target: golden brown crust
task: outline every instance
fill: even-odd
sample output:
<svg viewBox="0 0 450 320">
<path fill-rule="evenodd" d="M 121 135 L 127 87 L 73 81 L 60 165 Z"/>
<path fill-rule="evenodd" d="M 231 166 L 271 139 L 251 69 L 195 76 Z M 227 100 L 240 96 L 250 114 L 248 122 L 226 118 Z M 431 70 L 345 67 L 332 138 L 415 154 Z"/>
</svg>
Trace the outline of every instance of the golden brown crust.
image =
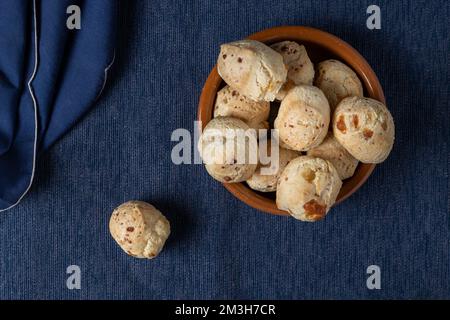
<svg viewBox="0 0 450 320">
<path fill-rule="evenodd" d="M 336 138 L 341 145 L 355 158 L 364 163 L 379 163 L 385 160 L 388 156 L 393 146 L 395 134 L 395 128 L 392 116 L 384 104 L 378 101 L 369 98 L 353 97 L 348 97 L 341 101 L 335 111 L 333 118 L 333 131 Z M 355 117 L 359 118 L 357 122 L 354 121 Z"/>
<path fill-rule="evenodd" d="M 157 256 L 162 249 L 170 233 L 170 225 L 167 219 L 163 216 L 161 212 L 151 205 L 145 202 L 139 201 L 130 201 L 121 205 L 115 209 L 111 216 L 109 224 L 110 233 L 119 246 L 128 254 L 134 257 L 151 259 Z"/>
<path fill-rule="evenodd" d="M 324 140 L 321 145 L 312 149 L 307 152 L 307 155 L 320 158 L 331 162 L 336 169 L 338 173 L 341 180 L 343 180 L 352 177 L 358 165 L 358 160 L 353 157 L 335 138 L 331 132 L 329 132 Z"/>
<path fill-rule="evenodd" d="M 257 102 L 250 99 L 241 94 L 237 90 L 225 85 L 217 94 L 214 110 L 214 117 L 232 117 L 240 119 L 249 125 L 250 128 L 257 129 L 263 128 L 266 126 L 266 122 L 269 116 L 270 108 L 270 103 L 265 101 Z"/>
<path fill-rule="evenodd" d="M 250 178 L 255 171 L 258 163 L 257 154 L 257 146 L 256 131 L 250 128 L 246 123 L 239 119 L 230 117 L 218 117 L 211 120 L 205 128 L 199 141 L 198 148 L 200 154 L 204 162 L 207 172 L 215 179 L 224 183 L 230 183 L 243 182 Z M 239 152 L 244 153 L 239 156 Z"/>
<path fill-rule="evenodd" d="M 292 41 L 283 41 L 274 44 L 270 47 L 282 55 L 285 64 L 288 70 L 286 82 L 278 93 L 276 98 L 281 101 L 292 88 L 297 85 L 312 85 L 314 78 L 314 67 L 310 59 L 304 46 Z"/>
<path fill-rule="evenodd" d="M 242 40 L 221 45 L 221 49 L 217 63 L 218 73 L 227 84 L 249 98 L 258 101 L 273 101 L 276 95 L 286 80 L 287 74 L 287 70 L 283 62 L 282 56 L 271 48 L 260 42 L 253 40 Z"/>
<path fill-rule="evenodd" d="M 323 218 L 334 203 L 342 185 L 342 183 L 336 170 L 330 162 L 322 159 L 309 156 L 300 156 L 292 161 L 288 164 L 280 177 L 276 195 L 276 202 L 279 209 L 288 211 L 294 218 L 304 221 L 312 222 Z"/>
<path fill-rule="evenodd" d="M 299 156 L 297 152 L 280 147 L 279 146 L 278 153 L 278 164 L 270 163 L 265 165 L 259 164 L 255 172 L 247 182 L 250 188 L 262 192 L 272 192 L 276 191 L 279 178 L 284 169 L 289 162 Z M 270 166 L 273 169 L 277 168 L 276 172 L 269 175 L 262 172 L 263 168 L 269 169 Z M 268 141 L 267 146 L 268 151 L 266 155 L 270 157 L 272 154 L 272 145 L 271 141 Z M 261 149 L 261 143 L 259 147 Z"/>
<path fill-rule="evenodd" d="M 317 68 L 316 77 L 314 84 L 323 91 L 329 102 L 331 110 L 333 111 L 342 99 L 351 96 L 356 96 L 363 97 L 363 88 L 361 82 L 355 72 L 350 68 L 338 60 L 331 60 L 326 60 L 318 64 Z"/>
<path fill-rule="evenodd" d="M 328 103 L 325 96 L 317 87 L 302 85 L 292 88 L 281 103 L 279 111 L 274 123 L 274 126 L 279 132 L 280 143 L 287 148 L 298 151 L 306 151 L 320 144 L 326 136 L 330 120 L 330 111 Z"/>
<path fill-rule="evenodd" d="M 319 204 L 315 199 L 313 199 L 305 203 L 303 207 L 305 211 L 305 215 L 308 220 L 317 221 L 325 217 L 327 211 L 327 207 L 328 206 Z"/>
</svg>

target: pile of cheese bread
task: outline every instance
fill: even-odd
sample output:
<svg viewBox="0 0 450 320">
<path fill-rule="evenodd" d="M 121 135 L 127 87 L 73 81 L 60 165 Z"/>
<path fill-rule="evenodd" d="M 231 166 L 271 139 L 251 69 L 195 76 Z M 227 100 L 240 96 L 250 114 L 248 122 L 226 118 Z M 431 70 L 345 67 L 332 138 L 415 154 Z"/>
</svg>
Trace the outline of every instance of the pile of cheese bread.
<svg viewBox="0 0 450 320">
<path fill-rule="evenodd" d="M 384 104 L 378 101 L 365 97 L 362 84 L 355 72 L 343 62 L 335 60 L 325 60 L 313 66 L 305 46 L 291 41 L 283 41 L 269 46 L 255 40 L 243 40 L 222 45 L 217 63 L 218 72 L 226 84 L 217 94 L 214 110 L 214 118 L 206 125 L 199 142 L 199 151 L 209 174 L 218 181 L 225 183 L 247 183 L 249 187 L 260 192 L 276 192 L 276 203 L 279 209 L 288 211 L 294 218 L 305 221 L 316 221 L 323 218 L 334 203 L 345 179 L 352 177 L 359 163 L 381 163 L 387 158 L 393 147 L 395 129 L 392 116 Z M 251 160 L 252 148 L 263 148 L 267 155 L 278 151 L 277 169 L 267 174 L 269 164 Z M 256 132 L 260 129 L 275 129 L 275 134 L 271 134 L 262 144 L 261 137 Z M 269 114 L 275 103 L 280 104 L 274 124 L 269 125 Z M 224 153 L 219 147 L 230 146 L 233 151 L 240 150 L 243 155 L 240 162 L 236 160 L 235 152 Z M 245 139 L 241 139 L 236 135 L 229 135 L 234 131 L 247 131 Z"/>
</svg>

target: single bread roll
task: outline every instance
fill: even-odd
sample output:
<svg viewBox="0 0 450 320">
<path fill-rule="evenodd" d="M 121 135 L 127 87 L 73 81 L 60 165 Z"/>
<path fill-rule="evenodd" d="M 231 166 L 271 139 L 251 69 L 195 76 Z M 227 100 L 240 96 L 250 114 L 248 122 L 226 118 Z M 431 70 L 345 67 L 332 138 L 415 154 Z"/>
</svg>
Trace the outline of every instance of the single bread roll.
<svg viewBox="0 0 450 320">
<path fill-rule="evenodd" d="M 253 189 L 262 192 L 272 192 L 276 191 L 277 187 L 277 183 L 280 176 L 287 164 L 293 159 L 299 156 L 297 152 L 279 147 L 278 148 L 278 159 L 276 159 L 277 163 L 273 163 L 263 164 L 259 163 L 257 168 L 255 172 L 250 179 L 247 180 L 247 184 Z M 270 140 L 267 143 L 267 156 L 270 157 L 272 156 L 272 144 Z M 273 170 L 276 173 L 270 174 L 264 172 L 264 168 Z M 261 149 L 261 142 L 259 147 Z"/>
<path fill-rule="evenodd" d="M 303 84 L 312 86 L 315 72 L 313 64 L 309 58 L 306 50 L 304 46 L 292 41 L 283 41 L 274 44 L 270 47 L 282 55 L 284 63 L 288 69 L 287 77 L 287 81 L 283 86 L 276 96 L 277 100 L 283 100 L 289 90 L 294 86 Z"/>
<path fill-rule="evenodd" d="M 315 85 L 323 91 L 329 102 L 332 113 L 341 100 L 347 97 L 354 96 L 363 97 L 363 88 L 361 82 L 355 72 L 347 66 L 339 61 L 335 60 L 327 60 L 318 64 L 315 82 Z"/>
<path fill-rule="evenodd" d="M 170 233 L 170 226 L 169 222 L 160 211 L 148 203 L 140 201 L 130 201 L 121 205 L 113 211 L 109 224 L 110 233 L 119 246 L 128 254 L 134 257 L 151 259 L 156 257 L 161 251 Z"/>
<path fill-rule="evenodd" d="M 228 183 L 243 182 L 250 178 L 256 169 L 258 161 L 258 155 L 256 132 L 254 129 L 250 129 L 248 125 L 240 119 L 228 117 L 218 117 L 213 119 L 208 123 L 203 132 L 199 141 L 198 149 L 208 172 L 213 178 L 221 182 Z"/>
<path fill-rule="evenodd" d="M 269 116 L 270 108 L 270 103 L 265 101 L 256 102 L 242 95 L 236 90 L 232 89 L 228 86 L 223 87 L 217 94 L 214 110 L 214 117 L 222 116 L 225 117 L 227 116 L 237 118 L 242 120 L 248 124 L 250 128 L 257 129 L 268 128 L 268 124 L 267 120 Z"/>
<path fill-rule="evenodd" d="M 394 122 L 390 113 L 384 104 L 378 101 L 368 98 L 351 97 L 343 99 L 337 107 L 333 117 L 333 129 L 334 135 L 340 144 L 355 158 L 364 163 L 382 163 L 388 156 L 393 147 L 395 131 Z"/>
<path fill-rule="evenodd" d="M 331 132 L 329 132 L 323 142 L 319 146 L 312 149 L 307 152 L 307 155 L 310 156 L 319 158 L 330 161 L 337 171 L 341 180 L 349 178 L 353 176 L 358 164 L 358 160 L 353 157 L 335 138 Z"/>
<path fill-rule="evenodd" d="M 304 221 L 313 222 L 322 219 L 327 213 L 335 201 L 342 185 L 342 183 L 336 170 L 330 162 L 322 159 L 306 156 L 301 156 L 291 161 L 286 167 L 280 177 L 276 194 L 276 203 L 279 209 L 288 211 L 294 218 Z"/>
<path fill-rule="evenodd" d="M 327 133 L 330 120 L 330 111 L 328 101 L 320 89 L 312 86 L 301 85 L 291 89 L 281 103 L 277 117 L 274 123 L 274 127 L 279 130 L 279 137 L 284 146 L 293 150 L 300 151 L 306 151 L 319 145 L 323 140 Z"/>
<path fill-rule="evenodd" d="M 283 62 L 282 56 L 271 48 L 260 42 L 252 40 L 243 40 L 221 45 L 221 49 L 217 64 L 219 74 L 226 83 L 231 87 L 247 97 L 256 101 L 273 101 L 276 95 L 286 80 L 287 74 L 287 70 Z"/>
</svg>

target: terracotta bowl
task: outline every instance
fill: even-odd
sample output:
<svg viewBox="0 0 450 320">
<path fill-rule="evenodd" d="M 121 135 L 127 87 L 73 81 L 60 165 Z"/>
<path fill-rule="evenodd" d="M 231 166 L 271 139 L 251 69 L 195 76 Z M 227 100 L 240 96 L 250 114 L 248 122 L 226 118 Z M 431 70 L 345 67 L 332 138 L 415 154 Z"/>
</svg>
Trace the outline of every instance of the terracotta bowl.
<svg viewBox="0 0 450 320">
<path fill-rule="evenodd" d="M 378 100 L 385 103 L 384 93 L 377 77 L 367 62 L 357 51 L 344 41 L 328 33 L 314 28 L 298 26 L 282 26 L 268 29 L 252 34 L 248 38 L 270 44 L 286 40 L 295 41 L 305 46 L 309 56 L 314 64 L 327 59 L 337 59 L 347 64 L 356 72 L 363 84 L 365 96 Z M 223 184 L 226 189 L 243 202 L 256 209 L 269 213 L 279 215 L 288 215 L 288 212 L 278 209 L 275 202 L 275 193 L 262 193 L 250 189 L 246 183 L 233 183 L 231 184 Z M 225 84 L 219 75 L 215 66 L 206 81 L 201 94 L 198 111 L 198 120 L 202 122 L 202 130 L 213 116 L 213 109 L 217 91 L 221 89 Z M 336 204 L 342 202 L 359 189 L 375 168 L 375 164 L 364 164 L 360 163 L 357 168 L 353 177 L 345 180 L 338 196 Z"/>
</svg>

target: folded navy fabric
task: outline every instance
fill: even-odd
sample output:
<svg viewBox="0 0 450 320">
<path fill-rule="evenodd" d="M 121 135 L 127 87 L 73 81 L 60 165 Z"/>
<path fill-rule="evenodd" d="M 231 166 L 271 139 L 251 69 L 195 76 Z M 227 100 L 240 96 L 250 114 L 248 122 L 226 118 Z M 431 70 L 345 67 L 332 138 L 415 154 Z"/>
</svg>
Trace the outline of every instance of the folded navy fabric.
<svg viewBox="0 0 450 320">
<path fill-rule="evenodd" d="M 107 79 L 108 71 L 114 60 L 117 8 L 117 0 L 92 0 L 88 1 L 60 0 L 40 0 L 31 1 L 1 0 L 0 5 L 0 211 L 7 210 L 19 202 L 31 186 L 35 171 L 35 164 L 37 157 L 73 126 L 86 111 L 91 108 L 103 89 Z M 65 22 L 72 17 L 74 5 L 80 9 L 80 28 L 69 28 Z"/>
</svg>

